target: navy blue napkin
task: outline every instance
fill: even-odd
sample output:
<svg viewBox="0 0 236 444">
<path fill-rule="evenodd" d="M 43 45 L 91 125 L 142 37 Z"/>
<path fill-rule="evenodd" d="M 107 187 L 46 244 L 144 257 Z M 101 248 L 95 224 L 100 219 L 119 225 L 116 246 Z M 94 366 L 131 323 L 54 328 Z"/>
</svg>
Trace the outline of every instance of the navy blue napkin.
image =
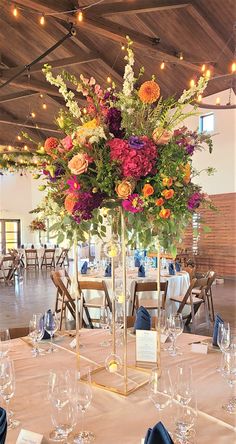
<svg viewBox="0 0 236 444">
<path fill-rule="evenodd" d="M 6 439 L 7 431 L 7 418 L 6 411 L 2 408 L 0 406 L 0 444 L 4 444 Z"/>
<path fill-rule="evenodd" d="M 140 261 L 141 260 L 137 257 L 136 256 L 134 264 L 136 268 L 137 266 L 139 268 L 141 264 Z"/>
<path fill-rule="evenodd" d="M 175 264 L 171 263 L 169 265 L 169 275 L 175 275 L 175 272 L 174 265 Z"/>
<path fill-rule="evenodd" d="M 177 260 L 175 263 L 175 268 L 176 272 L 180 272 L 181 270 L 181 265 Z"/>
<path fill-rule="evenodd" d="M 43 315 L 40 321 L 40 328 L 42 328 L 43 329 L 44 327 L 44 336 L 43 334 L 42 340 L 46 340 L 51 338 L 50 334 L 45 330 L 44 325 L 45 321 L 44 318 L 45 320 L 45 315 Z M 47 312 L 50 315 L 48 316 L 52 315 L 52 312 L 50 308 Z"/>
<path fill-rule="evenodd" d="M 142 306 L 140 306 L 138 310 L 136 315 L 136 319 L 134 325 L 134 331 L 139 330 L 150 330 L 151 328 L 151 317 L 148 311 Z"/>
<path fill-rule="evenodd" d="M 144 444 L 174 444 L 174 443 L 171 437 L 166 429 L 162 423 L 163 422 L 159 422 L 151 429 L 150 427 L 148 430 L 145 439 Z"/>
<path fill-rule="evenodd" d="M 219 314 L 216 314 L 214 326 L 213 333 L 213 338 L 212 342 L 213 346 L 218 346 L 217 341 L 218 332 L 219 328 L 219 325 L 224 323 L 223 319 L 221 318 Z"/>
<path fill-rule="evenodd" d="M 87 274 L 88 266 L 88 265 L 87 261 L 85 261 L 82 266 L 81 269 L 81 274 Z"/>
<path fill-rule="evenodd" d="M 140 265 L 139 269 L 138 270 L 138 277 L 145 277 L 145 269 L 143 265 Z"/>
<path fill-rule="evenodd" d="M 107 277 L 111 277 L 111 263 L 110 263 L 106 266 L 105 271 L 105 272 L 104 276 Z"/>
<path fill-rule="evenodd" d="M 157 257 L 153 257 L 153 266 L 154 268 L 158 268 L 158 262 Z"/>
</svg>

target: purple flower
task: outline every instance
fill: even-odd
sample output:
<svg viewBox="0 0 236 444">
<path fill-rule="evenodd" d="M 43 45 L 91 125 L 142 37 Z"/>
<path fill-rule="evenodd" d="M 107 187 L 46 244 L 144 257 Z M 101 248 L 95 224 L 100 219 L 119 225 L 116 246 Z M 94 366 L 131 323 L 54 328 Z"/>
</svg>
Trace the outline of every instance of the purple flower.
<svg viewBox="0 0 236 444">
<path fill-rule="evenodd" d="M 195 192 L 195 193 L 191 195 L 188 201 L 188 208 L 191 212 L 192 211 L 197 208 L 198 208 L 203 198 L 203 197 L 199 192 Z"/>
<path fill-rule="evenodd" d="M 53 173 L 53 176 L 49 171 L 45 169 L 43 170 L 43 174 L 47 175 L 50 182 L 55 182 L 65 173 L 65 169 L 64 168 L 60 163 L 55 163 L 57 164 L 54 164 L 55 169 Z"/>
<path fill-rule="evenodd" d="M 192 155 L 194 153 L 194 149 L 195 149 L 194 145 L 188 144 L 185 148 L 186 151 L 188 155 Z"/>
<path fill-rule="evenodd" d="M 134 149 L 139 150 L 145 147 L 146 144 L 145 141 L 144 141 L 137 136 L 132 136 L 128 139 L 129 145 L 130 147 Z"/>
<path fill-rule="evenodd" d="M 104 197 L 103 193 L 83 192 L 79 193 L 78 199 L 74 206 L 73 211 L 73 217 L 75 221 L 79 224 L 80 222 L 84 220 L 88 220 L 92 218 L 92 211 L 100 206 Z"/>
<path fill-rule="evenodd" d="M 123 132 L 121 128 L 121 122 L 122 118 L 121 115 L 121 111 L 114 107 L 110 108 L 109 109 L 106 118 L 106 122 L 108 125 L 110 133 L 111 133 L 116 137 L 123 137 Z"/>
<path fill-rule="evenodd" d="M 132 194 L 128 197 L 129 198 L 122 201 L 122 205 L 125 210 L 129 212 L 136 213 L 143 211 L 143 201 L 139 196 L 138 194 Z"/>
</svg>

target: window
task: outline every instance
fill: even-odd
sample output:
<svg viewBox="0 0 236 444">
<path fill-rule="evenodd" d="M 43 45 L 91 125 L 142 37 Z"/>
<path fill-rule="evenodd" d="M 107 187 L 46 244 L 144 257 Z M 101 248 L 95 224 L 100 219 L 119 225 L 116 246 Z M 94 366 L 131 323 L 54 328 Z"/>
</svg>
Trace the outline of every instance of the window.
<svg viewBox="0 0 236 444">
<path fill-rule="evenodd" d="M 214 114 L 212 113 L 203 115 L 200 116 L 199 125 L 199 131 L 200 133 L 205 132 L 213 132 L 214 130 Z"/>
<path fill-rule="evenodd" d="M 193 254 L 195 255 L 198 254 L 198 250 L 200 237 L 200 214 L 196 213 L 194 213 L 192 219 L 193 236 L 192 245 Z"/>
<path fill-rule="evenodd" d="M 20 245 L 20 220 L 12 220 L 0 219 L 0 251 L 4 254 L 8 252 L 8 249 L 15 249 L 19 247 Z"/>
</svg>

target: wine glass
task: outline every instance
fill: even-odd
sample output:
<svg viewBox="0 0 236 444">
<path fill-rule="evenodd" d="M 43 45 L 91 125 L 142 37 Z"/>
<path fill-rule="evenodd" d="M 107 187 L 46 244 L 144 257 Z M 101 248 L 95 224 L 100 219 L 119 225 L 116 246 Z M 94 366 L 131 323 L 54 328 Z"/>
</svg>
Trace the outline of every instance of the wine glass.
<svg viewBox="0 0 236 444">
<path fill-rule="evenodd" d="M 87 369 L 85 373 L 82 378 L 78 377 L 76 384 L 76 398 L 78 407 L 82 414 L 82 418 L 81 431 L 74 436 L 73 443 L 76 444 L 88 444 L 94 441 L 95 437 L 94 432 L 84 430 L 84 418 L 86 410 L 88 409 L 91 403 L 92 397 L 93 396 L 91 384 L 91 378 L 90 369 Z"/>
<path fill-rule="evenodd" d="M 192 368 L 193 367 L 185 365 L 187 366 L 182 365 L 184 366 L 177 366 L 177 375 L 176 390 L 175 394 L 177 401 L 181 404 L 185 406 L 188 405 L 192 398 L 193 391 L 192 372 Z"/>
<path fill-rule="evenodd" d="M 3 329 L 5 330 L 0 330 L 0 358 L 6 357 L 8 354 L 10 347 L 10 337 L 9 330 L 7 329 Z"/>
<path fill-rule="evenodd" d="M 230 325 L 231 324 L 223 322 L 225 323 L 220 323 L 218 327 L 217 340 L 217 344 L 219 347 L 222 353 L 224 353 L 229 348 L 230 344 Z M 216 370 L 221 373 L 222 371 L 222 366 L 218 366 Z"/>
<path fill-rule="evenodd" d="M 45 313 L 44 318 L 44 327 L 48 334 L 49 332 L 50 336 L 50 347 L 48 351 L 50 353 L 57 351 L 53 346 L 53 344 L 52 340 L 53 336 L 58 329 L 59 323 L 56 312 L 52 313 L 51 310 L 49 310 Z"/>
<path fill-rule="evenodd" d="M 44 354 L 40 351 L 38 347 L 38 342 L 43 338 L 44 332 L 44 326 L 43 317 L 42 313 L 35 313 L 37 314 L 33 314 L 33 316 L 29 324 L 29 334 L 32 340 L 33 344 L 33 350 L 32 348 L 33 357 L 37 357 L 41 354 Z"/>
<path fill-rule="evenodd" d="M 9 412 L 9 404 L 11 399 L 14 395 L 15 391 L 15 378 L 14 365 L 13 361 L 8 358 L 3 358 L 0 362 L 0 394 L 5 401 L 6 405 L 7 418 L 8 426 L 9 429 L 13 429 L 19 426 L 20 422 L 16 419 L 12 419 L 13 412 Z"/>
<path fill-rule="evenodd" d="M 233 389 L 236 383 L 236 344 L 231 344 L 227 350 L 224 354 L 224 358 L 222 371 L 222 375 L 226 380 L 230 388 Z M 235 395 L 230 398 L 230 399 L 227 404 L 225 404 L 221 407 L 226 411 L 231 414 L 236 413 L 236 397 Z"/>
<path fill-rule="evenodd" d="M 197 405 L 196 396 L 193 392 L 191 398 L 187 405 L 180 403 L 177 404 L 177 408 L 175 410 L 175 427 L 174 442 L 177 444 L 189 444 L 194 442 L 195 432 L 194 428 L 195 428 L 197 417 Z"/>
<path fill-rule="evenodd" d="M 182 314 L 170 314 L 167 319 L 167 323 L 168 329 L 173 340 L 173 344 L 172 348 L 169 349 L 169 354 L 174 357 L 182 353 L 177 353 L 176 342 L 178 336 L 183 332 L 184 326 L 183 320 L 182 318 Z"/>
<path fill-rule="evenodd" d="M 149 398 L 154 404 L 156 408 L 160 411 L 167 407 L 171 403 L 173 395 L 173 391 L 170 373 L 168 369 L 162 369 L 161 374 L 157 368 L 152 370 L 149 382 L 148 392 Z"/>
<path fill-rule="evenodd" d="M 100 327 L 105 331 L 109 330 L 109 308 L 106 306 L 102 306 L 100 310 Z M 111 344 L 110 343 L 108 340 L 105 340 L 100 343 L 100 345 L 103 347 L 107 347 Z"/>
</svg>

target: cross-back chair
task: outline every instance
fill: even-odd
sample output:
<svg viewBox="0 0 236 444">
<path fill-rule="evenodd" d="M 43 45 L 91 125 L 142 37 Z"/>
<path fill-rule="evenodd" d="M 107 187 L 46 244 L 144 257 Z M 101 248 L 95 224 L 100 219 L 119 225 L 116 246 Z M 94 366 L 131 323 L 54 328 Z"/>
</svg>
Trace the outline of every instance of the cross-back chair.
<svg viewBox="0 0 236 444">
<path fill-rule="evenodd" d="M 96 282 L 94 281 L 86 281 L 80 280 L 78 284 L 81 295 L 80 312 L 80 327 L 82 327 L 84 319 L 84 310 L 88 321 L 90 328 L 94 328 L 93 322 L 99 322 L 98 318 L 91 317 L 89 309 L 101 309 L 102 306 L 107 306 L 112 312 L 112 307 L 111 302 L 105 281 Z M 87 298 L 87 291 L 93 293 L 92 297 Z M 103 293 L 102 295 L 98 295 L 97 292 Z"/>
<path fill-rule="evenodd" d="M 134 311 L 136 310 L 136 312 L 141 304 L 143 306 L 148 310 L 158 309 L 158 303 L 157 298 L 153 299 L 150 297 L 149 299 L 145 298 L 141 298 L 139 297 L 139 293 L 146 293 L 157 292 L 157 282 L 139 282 L 137 281 L 135 282 L 133 298 L 131 305 L 131 314 L 134 315 Z M 167 281 L 165 282 L 161 282 L 160 285 L 160 290 L 162 294 L 161 308 L 164 309 L 165 307 L 166 298 L 168 286 L 168 282 Z"/>
</svg>

